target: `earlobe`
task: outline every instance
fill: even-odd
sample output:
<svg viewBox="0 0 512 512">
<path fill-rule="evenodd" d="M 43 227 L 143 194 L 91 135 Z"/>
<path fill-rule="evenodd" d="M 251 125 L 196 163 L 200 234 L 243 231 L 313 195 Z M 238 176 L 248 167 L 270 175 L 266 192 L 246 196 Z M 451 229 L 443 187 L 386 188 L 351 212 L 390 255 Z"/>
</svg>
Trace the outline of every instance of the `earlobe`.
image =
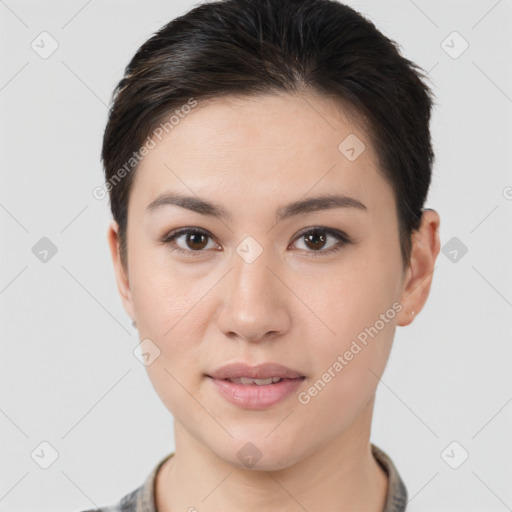
<svg viewBox="0 0 512 512">
<path fill-rule="evenodd" d="M 432 282 L 435 262 L 440 250 L 439 228 L 440 224 L 440 218 L 438 213 L 432 209 L 426 209 L 423 211 L 421 224 L 418 230 L 412 234 L 412 249 L 410 262 L 401 297 L 401 302 L 404 308 L 397 317 L 397 325 L 404 326 L 409 325 L 422 309 L 428 297 Z"/>
<path fill-rule="evenodd" d="M 128 273 L 128 269 L 123 266 L 120 252 L 119 233 L 119 227 L 116 221 L 112 220 L 108 227 L 107 234 L 107 238 L 111 254 L 117 286 L 125 310 L 132 319 L 135 318 L 131 292 Z"/>
</svg>

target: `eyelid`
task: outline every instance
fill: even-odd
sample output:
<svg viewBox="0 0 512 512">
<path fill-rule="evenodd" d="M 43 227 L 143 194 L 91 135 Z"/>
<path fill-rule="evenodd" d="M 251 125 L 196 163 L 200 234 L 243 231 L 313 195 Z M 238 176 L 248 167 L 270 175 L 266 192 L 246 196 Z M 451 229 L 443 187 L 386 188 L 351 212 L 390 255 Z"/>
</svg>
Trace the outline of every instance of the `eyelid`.
<svg viewBox="0 0 512 512">
<path fill-rule="evenodd" d="M 178 228 L 168 233 L 158 241 L 163 245 L 170 244 L 177 238 L 184 234 L 200 234 L 204 235 L 208 237 L 212 240 L 215 240 L 215 237 L 205 229 L 197 227 L 190 226 L 188 227 Z M 180 247 L 173 247 L 173 250 L 189 255 L 196 256 L 200 255 L 206 252 L 205 250 L 196 251 L 192 250 L 187 250 Z"/>
<path fill-rule="evenodd" d="M 293 240 L 294 241 L 308 233 L 317 231 L 324 232 L 342 240 L 348 243 L 351 241 L 348 235 L 344 232 L 342 230 L 320 226 L 311 226 L 300 231 L 295 236 Z"/>
<path fill-rule="evenodd" d="M 323 249 L 316 251 L 308 250 L 310 251 L 305 251 L 308 257 L 319 257 L 328 256 L 342 249 L 343 247 L 352 243 L 350 237 L 344 232 L 337 229 L 320 226 L 311 226 L 300 231 L 293 239 L 292 244 L 308 233 L 315 232 L 322 232 L 332 236 L 338 240 L 338 243 L 327 249 Z"/>
</svg>

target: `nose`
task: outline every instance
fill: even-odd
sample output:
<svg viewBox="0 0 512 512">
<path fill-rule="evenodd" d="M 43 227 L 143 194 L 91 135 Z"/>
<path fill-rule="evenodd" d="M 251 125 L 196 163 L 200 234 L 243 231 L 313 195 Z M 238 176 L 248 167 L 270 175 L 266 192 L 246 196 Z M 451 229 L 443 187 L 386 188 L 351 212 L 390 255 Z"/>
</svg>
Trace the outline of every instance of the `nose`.
<svg viewBox="0 0 512 512">
<path fill-rule="evenodd" d="M 285 280 L 278 266 L 272 263 L 267 255 L 271 251 L 263 251 L 254 261 L 248 262 L 235 253 L 233 267 L 226 278 L 221 292 L 223 296 L 221 304 L 221 310 L 218 316 L 219 329 L 228 337 L 233 339 L 237 338 L 252 342 L 259 342 L 278 337 L 287 332 L 290 327 L 290 312 L 288 308 L 291 295 L 290 290 L 284 285 Z"/>
</svg>

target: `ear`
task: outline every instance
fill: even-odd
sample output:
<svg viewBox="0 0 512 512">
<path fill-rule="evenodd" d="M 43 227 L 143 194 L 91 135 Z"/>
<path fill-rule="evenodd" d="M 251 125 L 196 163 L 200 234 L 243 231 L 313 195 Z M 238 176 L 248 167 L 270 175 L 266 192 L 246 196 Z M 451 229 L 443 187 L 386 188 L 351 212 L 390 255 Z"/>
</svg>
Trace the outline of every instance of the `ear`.
<svg viewBox="0 0 512 512">
<path fill-rule="evenodd" d="M 425 209 L 423 213 L 420 228 L 412 234 L 412 246 L 410 264 L 407 270 L 400 301 L 404 307 L 397 316 L 397 325 L 404 326 L 409 325 L 422 309 L 430 292 L 435 262 L 440 250 L 439 228 L 440 224 L 439 214 L 434 209 Z"/>
<path fill-rule="evenodd" d="M 133 320 L 135 320 L 135 316 L 128 274 L 128 269 L 124 267 L 121 260 L 119 236 L 119 227 L 116 221 L 112 220 L 109 225 L 107 233 L 107 237 L 113 263 L 118 290 L 121 297 L 124 309 Z"/>
</svg>

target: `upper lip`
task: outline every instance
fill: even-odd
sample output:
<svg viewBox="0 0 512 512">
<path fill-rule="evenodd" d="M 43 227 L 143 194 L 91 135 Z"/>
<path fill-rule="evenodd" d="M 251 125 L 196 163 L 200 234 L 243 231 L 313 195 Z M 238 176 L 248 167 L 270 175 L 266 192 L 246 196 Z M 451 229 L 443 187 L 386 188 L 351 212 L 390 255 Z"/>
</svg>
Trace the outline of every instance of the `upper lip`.
<svg viewBox="0 0 512 512">
<path fill-rule="evenodd" d="M 207 376 L 217 379 L 233 379 L 243 377 L 258 379 L 263 379 L 272 377 L 287 378 L 299 378 L 304 377 L 301 373 L 276 363 L 263 363 L 255 366 L 251 366 L 243 362 L 236 362 L 221 367 L 212 372 L 208 373 Z"/>
</svg>

